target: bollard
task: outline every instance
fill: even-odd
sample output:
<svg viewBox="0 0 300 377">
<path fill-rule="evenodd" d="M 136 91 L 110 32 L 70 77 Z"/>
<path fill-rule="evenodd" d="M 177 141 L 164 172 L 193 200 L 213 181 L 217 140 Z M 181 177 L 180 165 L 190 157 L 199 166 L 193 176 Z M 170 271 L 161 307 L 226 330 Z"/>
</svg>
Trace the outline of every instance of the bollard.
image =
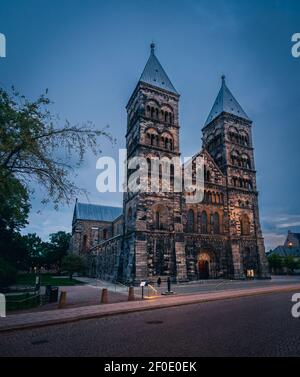
<svg viewBox="0 0 300 377">
<path fill-rule="evenodd" d="M 67 293 L 66 291 L 61 291 L 59 302 L 58 307 L 59 309 L 64 307 L 66 305 L 66 301 Z"/>
<path fill-rule="evenodd" d="M 134 293 L 134 287 L 129 287 L 128 296 L 128 301 L 133 301 L 135 300 Z"/>
<path fill-rule="evenodd" d="M 101 299 L 101 304 L 107 304 L 108 302 L 108 292 L 107 288 L 103 288 L 102 290 Z"/>
</svg>

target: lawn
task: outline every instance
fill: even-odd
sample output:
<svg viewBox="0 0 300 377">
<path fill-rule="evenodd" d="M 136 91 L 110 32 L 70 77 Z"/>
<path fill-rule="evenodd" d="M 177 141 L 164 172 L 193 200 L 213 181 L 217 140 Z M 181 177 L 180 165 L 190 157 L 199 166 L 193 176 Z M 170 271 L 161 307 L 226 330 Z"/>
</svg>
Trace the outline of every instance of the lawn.
<svg viewBox="0 0 300 377">
<path fill-rule="evenodd" d="M 7 294 L 6 297 L 6 307 L 7 311 L 12 311 L 26 309 L 33 308 L 39 306 L 40 302 L 40 296 L 35 294 L 25 293 L 23 294 Z"/>
<path fill-rule="evenodd" d="M 41 274 L 41 285 L 43 286 L 47 285 L 66 286 L 80 285 L 85 284 L 75 279 L 70 280 L 69 277 L 65 277 L 59 276 L 56 277 L 52 274 Z M 28 274 L 21 274 L 17 276 L 17 282 L 15 282 L 19 285 L 25 285 L 34 286 L 35 284 L 36 275 L 34 273 Z"/>
</svg>

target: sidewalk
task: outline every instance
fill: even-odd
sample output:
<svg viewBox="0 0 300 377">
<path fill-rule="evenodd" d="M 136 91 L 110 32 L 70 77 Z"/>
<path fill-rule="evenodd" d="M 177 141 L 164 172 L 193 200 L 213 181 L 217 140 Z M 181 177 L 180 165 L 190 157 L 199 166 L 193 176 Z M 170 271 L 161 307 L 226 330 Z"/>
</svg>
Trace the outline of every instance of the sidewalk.
<svg viewBox="0 0 300 377">
<path fill-rule="evenodd" d="M 150 300 L 125 302 L 101 305 L 87 306 L 69 309 L 60 309 L 44 312 L 40 312 L 17 314 L 8 315 L 6 318 L 0 318 L 0 332 L 51 325 L 76 321 L 84 319 L 98 318 L 107 316 L 127 313 L 148 310 L 205 302 L 218 300 L 231 299 L 250 296 L 280 292 L 300 292 L 300 284 L 291 284 L 287 286 L 277 286 L 237 290 L 195 294 L 158 297 Z"/>
</svg>

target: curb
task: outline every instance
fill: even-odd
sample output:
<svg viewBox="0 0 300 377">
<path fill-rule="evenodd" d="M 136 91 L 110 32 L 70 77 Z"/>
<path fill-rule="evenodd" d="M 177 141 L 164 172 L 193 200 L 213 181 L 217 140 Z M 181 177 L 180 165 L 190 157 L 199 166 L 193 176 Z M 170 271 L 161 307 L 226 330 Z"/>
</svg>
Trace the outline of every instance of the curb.
<svg viewBox="0 0 300 377">
<path fill-rule="evenodd" d="M 206 297 L 195 297 L 193 300 L 193 295 L 187 295 L 185 300 L 178 302 L 168 302 L 160 303 L 154 300 L 153 304 L 158 303 L 155 305 L 144 306 L 129 308 L 114 309 L 106 312 L 83 313 L 71 316 L 68 318 L 56 318 L 28 323 L 18 324 L 0 328 L 0 333 L 9 332 L 17 330 L 23 330 L 54 325 L 75 322 L 82 320 L 92 319 L 137 312 L 160 309 L 179 306 L 223 300 L 234 299 L 245 297 L 264 295 L 274 293 L 288 292 L 291 291 L 300 290 L 300 285 L 293 285 L 289 286 L 265 289 L 240 292 L 231 292 L 223 296 L 217 296 L 213 295 Z M 68 311 L 73 309 L 64 309 Z M 116 304 L 108 304 L 111 305 L 118 305 Z M 81 307 L 76 309 L 83 308 Z"/>
</svg>

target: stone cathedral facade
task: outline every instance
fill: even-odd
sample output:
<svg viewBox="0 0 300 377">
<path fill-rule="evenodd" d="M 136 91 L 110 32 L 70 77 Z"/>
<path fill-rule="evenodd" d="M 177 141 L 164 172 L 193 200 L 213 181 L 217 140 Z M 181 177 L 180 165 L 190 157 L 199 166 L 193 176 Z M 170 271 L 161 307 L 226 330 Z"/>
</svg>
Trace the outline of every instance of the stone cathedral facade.
<svg viewBox="0 0 300 377">
<path fill-rule="evenodd" d="M 73 251 L 86 255 L 90 265 L 90 274 L 105 279 L 134 283 L 144 280 L 155 281 L 159 276 L 163 279 L 169 276 L 176 282 L 212 278 L 242 279 L 247 277 L 268 278 L 269 274 L 260 224 L 254 155 L 252 140 L 252 122 L 229 90 L 222 75 L 222 82 L 220 90 L 202 130 L 203 149 L 193 157 L 201 156 L 204 160 L 204 199 L 199 203 L 187 203 L 185 192 L 124 192 L 123 208 L 76 203 L 74 211 L 71 247 Z M 179 128 L 179 95 L 158 60 L 152 43 L 150 56 L 142 74 L 127 104 L 127 120 L 126 143 L 128 158 L 135 156 L 143 156 L 148 161 L 154 157 L 180 157 Z M 171 170 L 171 182 L 174 176 Z M 132 173 L 128 169 L 128 177 Z"/>
</svg>

